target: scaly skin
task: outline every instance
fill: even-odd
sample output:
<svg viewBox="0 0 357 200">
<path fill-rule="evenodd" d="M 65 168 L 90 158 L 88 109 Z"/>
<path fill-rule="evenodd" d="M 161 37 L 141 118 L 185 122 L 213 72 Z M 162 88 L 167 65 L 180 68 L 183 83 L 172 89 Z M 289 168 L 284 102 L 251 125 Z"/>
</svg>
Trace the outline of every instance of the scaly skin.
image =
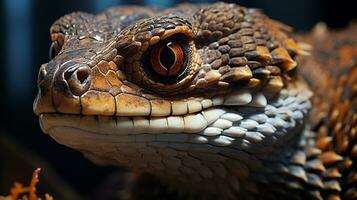
<svg viewBox="0 0 357 200">
<path fill-rule="evenodd" d="M 339 183 L 339 189 L 329 196 L 332 199 L 357 199 L 357 115 L 357 24 L 351 24 L 348 28 L 342 31 L 332 31 L 328 32 L 324 26 L 317 26 L 311 34 L 303 36 L 302 40 L 313 45 L 312 58 L 306 57 L 299 60 L 301 64 L 301 73 L 315 92 L 313 99 L 313 108 L 310 116 L 310 120 L 314 125 L 314 130 L 316 133 L 316 147 L 320 149 L 323 154 L 336 155 L 327 157 L 324 173 L 330 172 L 331 176 L 326 176 L 322 179 L 327 180 L 335 177 Z"/>
<path fill-rule="evenodd" d="M 292 28 L 270 19 L 257 10 L 244 8 L 233 4 L 217 3 L 198 7 L 187 3 L 171 9 L 160 11 L 142 7 L 116 7 L 97 15 L 82 13 L 73 13 L 60 18 L 51 28 L 52 49 L 53 59 L 48 63 L 41 66 L 38 79 L 39 92 L 34 104 L 34 112 L 39 116 L 42 129 L 60 143 L 80 151 L 97 164 L 109 164 L 129 167 L 133 172 L 152 174 L 186 198 L 200 199 L 303 199 L 307 198 L 316 199 L 346 196 L 348 187 L 341 187 L 341 177 L 348 174 L 327 170 L 345 159 L 334 151 L 322 151 L 308 120 L 311 92 L 297 69 L 296 56 L 308 54 L 306 45 L 300 44 L 290 37 Z M 153 62 L 174 63 L 179 59 L 177 55 L 184 55 L 179 73 L 168 77 L 156 73 Z M 173 62 L 168 56 L 161 58 L 155 49 L 165 42 L 179 42 L 183 53 L 177 54 Z M 148 191 L 137 199 L 154 198 Z M 355 186 L 348 193 L 352 199 L 356 193 Z M 165 73 L 166 68 L 159 68 Z"/>
</svg>

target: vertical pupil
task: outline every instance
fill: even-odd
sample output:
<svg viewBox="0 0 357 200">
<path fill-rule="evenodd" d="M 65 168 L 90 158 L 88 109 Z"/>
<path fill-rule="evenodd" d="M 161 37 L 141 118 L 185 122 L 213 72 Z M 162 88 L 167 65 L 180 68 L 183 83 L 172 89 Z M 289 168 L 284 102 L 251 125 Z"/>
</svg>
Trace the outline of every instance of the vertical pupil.
<svg viewBox="0 0 357 200">
<path fill-rule="evenodd" d="M 174 65 L 175 59 L 175 55 L 171 48 L 168 47 L 171 45 L 171 42 L 170 42 L 165 45 L 160 53 L 160 61 L 163 66 L 164 67 L 168 70 Z"/>
</svg>

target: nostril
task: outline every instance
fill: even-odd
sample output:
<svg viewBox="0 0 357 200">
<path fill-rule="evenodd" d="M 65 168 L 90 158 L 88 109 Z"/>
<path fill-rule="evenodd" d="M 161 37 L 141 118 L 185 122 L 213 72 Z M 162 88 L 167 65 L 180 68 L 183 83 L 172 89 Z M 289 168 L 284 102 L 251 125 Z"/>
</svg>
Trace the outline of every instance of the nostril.
<svg viewBox="0 0 357 200">
<path fill-rule="evenodd" d="M 91 80 L 90 79 L 90 73 L 91 69 L 87 66 L 86 65 L 84 66 L 75 66 L 70 68 L 64 73 L 64 77 L 67 82 L 70 89 L 73 94 L 79 96 L 86 92 L 89 88 Z"/>
<path fill-rule="evenodd" d="M 81 68 L 76 71 L 77 77 L 80 83 L 82 84 L 86 81 L 89 76 L 89 72 L 88 70 L 84 68 Z"/>
</svg>

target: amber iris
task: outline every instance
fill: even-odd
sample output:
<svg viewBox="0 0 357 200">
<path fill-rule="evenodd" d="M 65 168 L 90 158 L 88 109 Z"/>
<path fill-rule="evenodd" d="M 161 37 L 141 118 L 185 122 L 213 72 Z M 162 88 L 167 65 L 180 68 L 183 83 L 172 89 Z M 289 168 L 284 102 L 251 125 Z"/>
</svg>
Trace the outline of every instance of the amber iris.
<svg viewBox="0 0 357 200">
<path fill-rule="evenodd" d="M 170 41 L 161 42 L 154 46 L 150 54 L 150 60 L 152 69 L 158 74 L 162 76 L 175 76 L 179 75 L 182 70 L 183 70 L 185 62 L 185 57 L 183 47 L 178 42 L 174 40 L 170 40 Z"/>
</svg>

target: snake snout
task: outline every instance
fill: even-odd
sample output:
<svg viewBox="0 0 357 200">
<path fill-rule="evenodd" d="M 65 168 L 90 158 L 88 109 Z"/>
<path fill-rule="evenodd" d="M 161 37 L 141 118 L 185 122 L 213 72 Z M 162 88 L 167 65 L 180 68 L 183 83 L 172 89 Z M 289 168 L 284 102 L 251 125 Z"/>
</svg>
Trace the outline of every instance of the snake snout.
<svg viewBox="0 0 357 200">
<path fill-rule="evenodd" d="M 73 94 L 79 96 L 86 92 L 89 88 L 91 81 L 91 69 L 86 65 L 82 65 L 78 66 L 78 65 L 71 68 L 70 68 L 64 72 L 64 78 L 67 83 L 68 83 L 69 88 Z"/>
<path fill-rule="evenodd" d="M 44 113 L 59 113 L 78 114 L 81 112 L 80 97 L 89 90 L 92 80 L 92 69 L 88 65 L 72 61 L 68 62 L 60 63 L 53 61 L 41 66 L 37 80 L 39 91 L 34 104 L 34 111 L 37 115 Z"/>
<path fill-rule="evenodd" d="M 38 93 L 34 102 L 33 108 L 35 113 L 38 114 L 42 113 L 53 112 L 55 111 L 53 107 L 52 100 L 52 93 L 51 89 L 52 83 L 52 79 L 55 69 L 52 65 L 48 65 L 48 63 L 41 65 L 38 75 L 37 79 Z"/>
<path fill-rule="evenodd" d="M 48 64 L 43 64 L 40 68 L 37 79 L 37 85 L 40 86 L 45 80 L 46 74 L 47 76 L 46 65 Z"/>
</svg>

